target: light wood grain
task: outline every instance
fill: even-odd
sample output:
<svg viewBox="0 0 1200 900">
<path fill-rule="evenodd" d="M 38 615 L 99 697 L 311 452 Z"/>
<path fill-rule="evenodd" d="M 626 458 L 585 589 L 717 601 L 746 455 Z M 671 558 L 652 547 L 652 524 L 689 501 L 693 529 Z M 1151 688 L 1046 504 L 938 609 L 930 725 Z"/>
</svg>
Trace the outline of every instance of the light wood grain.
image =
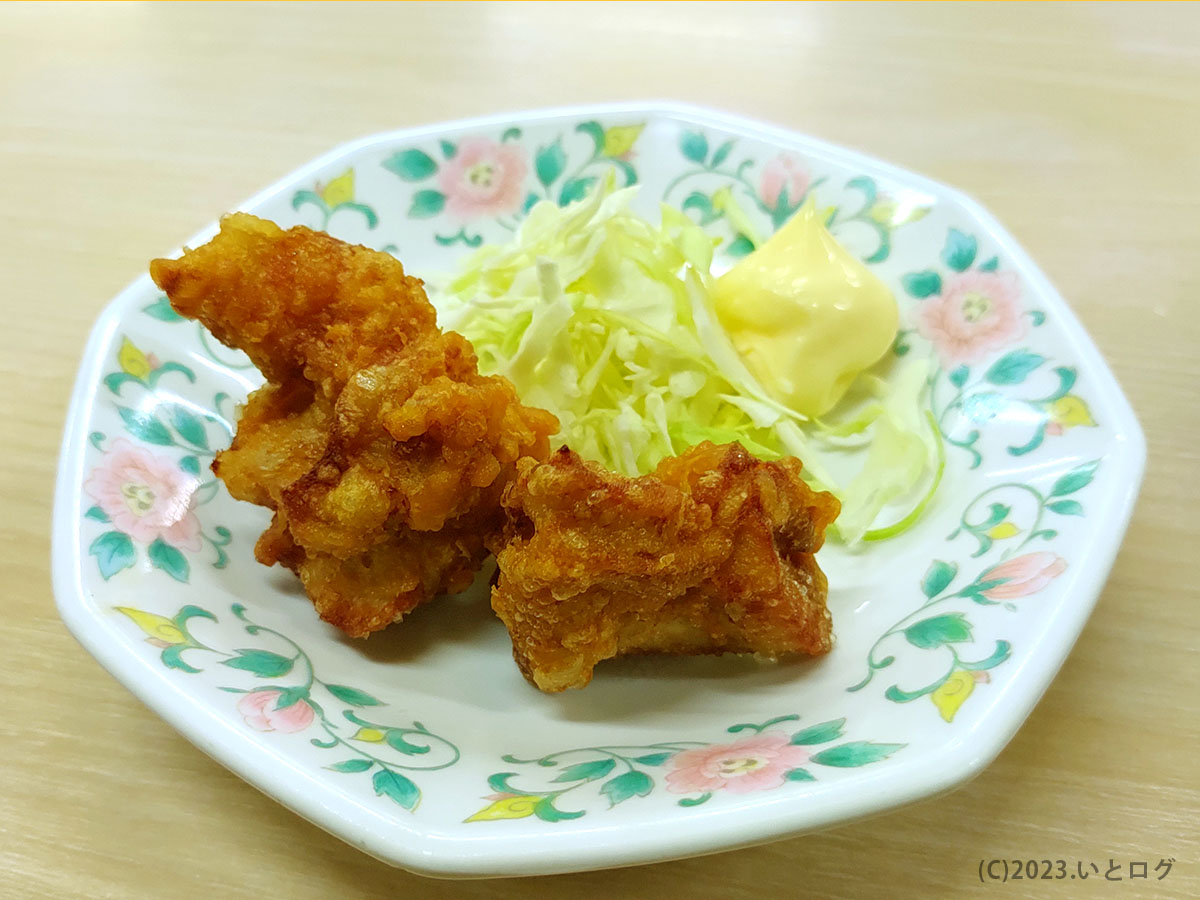
<svg viewBox="0 0 1200 900">
<path fill-rule="evenodd" d="M 987 888 L 995 897 L 1090 896 L 1186 897 L 1199 895 L 1200 596 L 1197 591 L 1200 273 L 1200 9 L 1194 6 L 738 5 L 133 5 L 0 7 L 0 222 L 3 463 L 0 467 L 0 550 L 5 598 L 0 664 L 5 715 L 0 725 L 0 898 L 380 897 L 958 897 L 978 890 L 977 861 L 992 855 L 1103 862 L 1176 857 L 1173 872 L 1162 882 L 1017 883 Z M 680 99 L 764 118 L 889 159 L 968 190 L 996 213 L 1041 263 L 1095 337 L 1137 409 L 1149 440 L 1151 461 L 1137 512 L 1107 588 L 1073 655 L 1022 731 L 990 769 L 951 795 L 867 821 L 757 849 L 620 871 L 498 882 L 440 883 L 387 868 L 307 824 L 208 760 L 115 683 L 71 639 L 55 615 L 48 576 L 49 508 L 62 418 L 84 337 L 103 304 L 160 253 L 270 181 L 336 143 L 379 130 L 500 110 L 649 96 Z"/>
</svg>

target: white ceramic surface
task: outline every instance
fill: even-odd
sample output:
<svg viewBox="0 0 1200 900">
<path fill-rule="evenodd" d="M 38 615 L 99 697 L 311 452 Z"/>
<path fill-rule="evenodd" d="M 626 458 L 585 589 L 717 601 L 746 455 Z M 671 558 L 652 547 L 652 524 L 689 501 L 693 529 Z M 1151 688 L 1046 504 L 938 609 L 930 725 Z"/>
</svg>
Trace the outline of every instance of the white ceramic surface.
<svg viewBox="0 0 1200 900">
<path fill-rule="evenodd" d="M 205 752 L 290 808 L 364 851 L 413 871 L 446 876 L 537 874 L 640 863 L 756 843 L 870 814 L 951 788 L 986 767 L 1016 731 L 1065 659 L 1105 583 L 1145 467 L 1145 439 L 1114 378 L 1062 298 L 995 219 L 964 195 L 889 165 L 780 129 L 673 103 L 575 108 L 491 117 L 375 136 L 343 146 L 281 180 L 241 207 L 286 225 L 302 223 L 394 253 L 418 276 L 443 271 L 474 243 L 506 239 L 533 197 L 572 200 L 607 170 L 642 185 L 638 203 L 650 215 L 661 201 L 684 207 L 718 238 L 723 262 L 746 250 L 729 199 L 767 234 L 811 192 L 822 207 L 837 206 L 833 232 L 894 288 L 907 320 L 900 351 L 938 358 L 933 406 L 947 444 L 948 474 L 934 504 L 912 532 L 853 554 L 829 544 L 819 557 L 829 576 L 837 645 L 824 660 L 769 665 L 739 658 L 622 660 L 604 664 L 587 690 L 546 697 L 526 684 L 511 661 L 506 632 L 487 607 L 485 578 L 464 595 L 431 603 L 385 633 L 354 643 L 319 621 L 290 573 L 255 564 L 251 549 L 268 513 L 231 500 L 206 469 L 213 451 L 227 444 L 234 405 L 261 381 L 242 359 L 172 313 L 146 275 L 113 300 L 94 328 L 78 376 L 63 443 L 54 516 L 54 584 L 61 615 L 77 638 L 122 683 Z M 186 514 L 163 515 L 180 498 L 190 503 Z"/>
</svg>

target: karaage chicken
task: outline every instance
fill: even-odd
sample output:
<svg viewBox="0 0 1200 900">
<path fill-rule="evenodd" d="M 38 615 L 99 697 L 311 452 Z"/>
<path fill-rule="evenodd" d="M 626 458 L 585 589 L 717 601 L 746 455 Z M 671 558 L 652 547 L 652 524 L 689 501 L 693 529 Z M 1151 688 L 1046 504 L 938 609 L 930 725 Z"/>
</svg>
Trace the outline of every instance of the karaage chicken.
<svg viewBox="0 0 1200 900">
<path fill-rule="evenodd" d="M 492 595 L 493 607 L 510 631 L 515 660 L 528 679 L 545 692 L 586 686 L 597 662 L 624 654 L 656 652 L 676 654 L 753 653 L 772 658 L 790 654 L 824 654 L 832 648 L 831 619 L 826 604 L 827 582 L 814 557 L 841 505 L 831 494 L 814 491 L 801 480 L 799 460 L 759 461 L 737 444 L 717 446 L 707 442 L 661 462 L 653 473 L 634 479 L 615 474 L 563 447 L 548 461 L 520 460 L 516 479 L 504 491 L 507 527 L 494 546 L 500 573 Z"/>
<path fill-rule="evenodd" d="M 500 499 L 521 458 L 545 459 L 558 421 L 548 412 L 523 406 L 507 378 L 479 375 L 471 345 L 458 334 L 441 332 L 420 280 L 407 275 L 396 258 L 301 227 L 286 230 L 245 213 L 223 218 L 220 233 L 207 245 L 150 264 L 152 277 L 181 315 L 200 320 L 221 342 L 244 351 L 268 380 L 245 404 L 231 448 L 218 454 L 213 468 L 234 497 L 272 508 L 275 518 L 256 544 L 256 557 L 265 564 L 281 563 L 297 573 L 322 617 L 355 637 L 386 627 L 427 599 L 468 587 L 487 553 L 486 542 L 504 523 Z"/>
</svg>

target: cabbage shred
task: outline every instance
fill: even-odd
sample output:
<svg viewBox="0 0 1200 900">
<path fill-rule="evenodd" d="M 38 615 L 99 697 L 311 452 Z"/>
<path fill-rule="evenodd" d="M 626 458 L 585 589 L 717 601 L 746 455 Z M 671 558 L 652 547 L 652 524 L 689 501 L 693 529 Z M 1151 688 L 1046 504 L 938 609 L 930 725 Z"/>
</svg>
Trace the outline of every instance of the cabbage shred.
<svg viewBox="0 0 1200 900">
<path fill-rule="evenodd" d="M 435 296 L 444 327 L 463 333 L 475 346 L 481 372 L 502 374 L 511 379 L 524 403 L 552 411 L 562 423 L 555 441 L 624 475 L 635 476 L 652 470 L 660 460 L 705 440 L 721 443 L 736 441 L 762 459 L 799 456 L 811 483 L 834 492 L 844 504 L 836 529 L 850 543 L 905 531 L 910 522 L 868 531 L 882 509 L 916 490 L 938 466 L 940 447 L 924 421 L 929 365 L 909 365 L 896 378 L 863 382 L 874 399 L 843 422 L 815 422 L 773 400 L 742 362 L 716 318 L 711 298 L 714 241 L 681 211 L 663 205 L 658 227 L 628 209 L 638 188 L 614 189 L 611 179 L 583 199 L 561 209 L 549 201 L 534 205 L 511 244 L 482 246 L 463 261 L 456 275 Z M 824 463 L 848 454 L 866 455 L 860 471 L 842 486 Z M 912 508 L 923 507 L 931 489 Z"/>
</svg>

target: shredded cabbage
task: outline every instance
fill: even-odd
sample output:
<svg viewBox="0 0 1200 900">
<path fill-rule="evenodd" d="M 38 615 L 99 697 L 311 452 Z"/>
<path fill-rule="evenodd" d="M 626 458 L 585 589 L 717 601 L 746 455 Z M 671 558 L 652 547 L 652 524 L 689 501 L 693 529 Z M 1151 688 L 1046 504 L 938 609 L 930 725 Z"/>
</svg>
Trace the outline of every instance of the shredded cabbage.
<svg viewBox="0 0 1200 900">
<path fill-rule="evenodd" d="M 715 317 L 711 296 L 714 241 L 681 211 L 663 205 L 657 228 L 628 209 L 638 188 L 615 189 L 611 178 L 584 198 L 562 209 L 548 201 L 535 205 L 510 244 L 482 246 L 464 260 L 454 277 L 433 293 L 445 327 L 463 333 L 475 346 L 481 372 L 507 375 L 525 403 L 551 410 L 562 423 L 556 441 L 631 477 L 652 470 L 660 460 L 707 439 L 720 444 L 737 441 L 760 458 L 800 457 L 809 481 L 838 495 L 844 506 L 836 528 L 847 543 L 892 536 L 912 525 L 908 518 L 872 533 L 869 529 L 879 514 L 933 481 L 909 514 L 914 522 L 940 479 L 940 435 L 926 421 L 929 364 L 916 361 L 901 363 L 886 381 L 874 375 L 861 375 L 858 395 L 868 395 L 867 403 L 848 401 L 841 420 L 813 421 L 772 399 L 744 364 Z M 866 459 L 845 483 L 831 473 L 855 455 Z"/>
</svg>

